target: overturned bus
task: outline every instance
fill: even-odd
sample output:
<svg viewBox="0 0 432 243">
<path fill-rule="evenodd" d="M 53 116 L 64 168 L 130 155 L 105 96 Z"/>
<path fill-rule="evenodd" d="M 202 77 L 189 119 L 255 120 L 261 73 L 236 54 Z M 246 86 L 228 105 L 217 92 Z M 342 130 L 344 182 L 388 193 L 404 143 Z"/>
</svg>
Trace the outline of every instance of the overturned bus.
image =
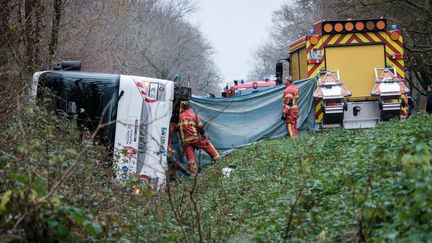
<svg viewBox="0 0 432 243">
<path fill-rule="evenodd" d="M 117 171 L 116 177 L 120 182 L 124 182 L 133 175 L 159 187 L 165 182 L 167 166 L 167 151 L 170 121 L 173 115 L 175 101 L 188 100 L 191 95 L 191 88 L 177 86 L 173 81 L 128 75 L 93 73 L 80 71 L 79 64 L 71 62 L 58 65 L 58 70 L 36 72 L 33 76 L 33 95 L 39 98 L 49 96 L 53 97 L 53 105 L 56 110 L 65 114 L 77 116 L 77 122 L 80 127 L 85 127 L 94 132 L 97 128 L 98 136 L 102 143 L 107 146 L 112 153 L 114 165 Z"/>
</svg>

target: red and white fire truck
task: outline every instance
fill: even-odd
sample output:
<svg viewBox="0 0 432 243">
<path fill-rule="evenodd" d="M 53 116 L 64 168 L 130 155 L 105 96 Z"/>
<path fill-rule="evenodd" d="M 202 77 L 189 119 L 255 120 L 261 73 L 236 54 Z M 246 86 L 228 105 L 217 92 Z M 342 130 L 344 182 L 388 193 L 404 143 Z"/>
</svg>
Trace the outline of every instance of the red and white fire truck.
<svg viewBox="0 0 432 243">
<path fill-rule="evenodd" d="M 258 92 L 275 86 L 279 84 L 277 81 L 275 81 L 268 79 L 270 80 L 262 81 L 251 81 L 245 82 L 242 80 L 234 80 L 234 83 L 230 86 L 226 85 L 223 92 L 222 93 L 222 97 L 230 97 L 241 96 Z"/>
</svg>

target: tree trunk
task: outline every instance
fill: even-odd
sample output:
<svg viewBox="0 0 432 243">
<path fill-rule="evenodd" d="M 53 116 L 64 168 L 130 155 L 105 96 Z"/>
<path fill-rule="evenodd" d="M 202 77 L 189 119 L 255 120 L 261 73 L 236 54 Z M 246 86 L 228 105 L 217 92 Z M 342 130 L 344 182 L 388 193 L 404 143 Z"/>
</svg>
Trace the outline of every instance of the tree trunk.
<svg viewBox="0 0 432 243">
<path fill-rule="evenodd" d="M 35 40 L 34 58 L 35 68 L 40 69 L 43 63 L 42 61 L 43 55 L 41 51 L 41 47 L 43 26 L 43 21 L 44 7 L 40 0 L 35 0 L 35 11 L 36 9 L 35 16 L 35 32 L 34 36 Z"/>
<path fill-rule="evenodd" d="M 58 41 L 59 31 L 61 18 L 62 8 L 62 4 L 63 6 L 62 0 L 53 0 L 53 8 L 54 10 L 52 20 L 51 39 L 49 45 L 49 59 L 50 63 L 54 57 L 54 55 L 58 45 Z"/>
<path fill-rule="evenodd" d="M 7 82 L 8 77 L 7 73 L 8 67 L 7 63 L 8 63 L 9 58 L 11 55 L 7 45 L 10 33 L 9 26 L 10 15 L 12 10 L 11 9 L 11 5 L 9 0 L 0 0 L 0 82 L 4 82 L 3 83 Z"/>
<path fill-rule="evenodd" d="M 24 36 L 25 50 L 23 60 L 24 60 L 25 68 L 24 67 L 25 72 L 24 77 L 28 76 L 33 71 L 34 53 L 34 46 L 35 42 L 34 37 L 34 28 L 32 15 L 34 10 L 35 1 L 33 0 L 25 0 L 24 5 Z"/>
</svg>

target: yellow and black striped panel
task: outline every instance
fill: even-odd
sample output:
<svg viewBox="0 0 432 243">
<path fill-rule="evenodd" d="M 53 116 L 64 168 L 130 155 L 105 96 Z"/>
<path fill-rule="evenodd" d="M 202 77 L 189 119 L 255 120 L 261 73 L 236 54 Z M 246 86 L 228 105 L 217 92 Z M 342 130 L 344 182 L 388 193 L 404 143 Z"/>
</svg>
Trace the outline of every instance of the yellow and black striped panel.
<svg viewBox="0 0 432 243">
<path fill-rule="evenodd" d="M 404 57 L 403 48 L 403 39 L 399 30 L 395 30 L 399 34 L 396 40 L 394 40 L 389 36 L 395 31 L 366 32 L 337 34 L 318 35 L 319 40 L 317 44 L 313 46 L 308 40 L 306 43 L 307 59 L 310 58 L 309 50 L 316 49 L 321 50 L 323 57 L 323 61 L 319 63 L 308 63 L 307 70 L 308 77 L 314 77 L 318 74 L 320 69 L 326 66 L 325 53 L 325 47 L 330 46 L 348 46 L 366 44 L 376 44 L 380 43 L 385 45 L 385 52 L 386 64 L 394 67 L 397 73 L 398 77 L 403 79 L 405 77 L 404 72 L 404 64 L 403 55 Z M 317 122 L 322 122 L 322 116 L 320 102 L 317 102 L 316 113 L 316 118 Z"/>
</svg>

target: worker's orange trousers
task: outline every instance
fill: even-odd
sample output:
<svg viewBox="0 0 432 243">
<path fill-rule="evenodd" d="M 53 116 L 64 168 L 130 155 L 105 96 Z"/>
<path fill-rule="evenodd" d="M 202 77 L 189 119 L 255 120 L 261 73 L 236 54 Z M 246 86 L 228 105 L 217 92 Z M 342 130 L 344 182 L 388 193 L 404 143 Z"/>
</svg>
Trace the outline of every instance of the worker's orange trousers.
<svg viewBox="0 0 432 243">
<path fill-rule="evenodd" d="M 219 154 L 207 138 L 200 138 L 198 141 L 194 142 L 190 142 L 183 144 L 183 151 L 186 155 L 188 162 L 192 172 L 194 172 L 192 168 L 197 168 L 197 165 L 195 159 L 195 148 L 202 149 L 214 159 L 215 158 L 219 158 Z"/>
<path fill-rule="evenodd" d="M 291 137 L 298 137 L 297 119 L 298 117 L 298 109 L 294 109 L 296 108 L 292 109 L 289 109 L 287 113 L 286 114 L 286 124 L 288 133 L 290 136 Z"/>
</svg>

